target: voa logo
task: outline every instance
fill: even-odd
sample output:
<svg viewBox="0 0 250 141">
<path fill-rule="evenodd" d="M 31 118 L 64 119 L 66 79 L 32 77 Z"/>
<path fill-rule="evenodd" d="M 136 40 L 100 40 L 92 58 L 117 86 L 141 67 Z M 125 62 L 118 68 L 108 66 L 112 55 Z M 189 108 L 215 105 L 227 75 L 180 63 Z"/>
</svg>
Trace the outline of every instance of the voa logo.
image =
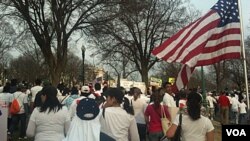
<svg viewBox="0 0 250 141">
<path fill-rule="evenodd" d="M 246 133 L 244 129 L 226 129 L 227 135 L 229 136 L 233 135 L 231 136 L 246 136 Z"/>
</svg>

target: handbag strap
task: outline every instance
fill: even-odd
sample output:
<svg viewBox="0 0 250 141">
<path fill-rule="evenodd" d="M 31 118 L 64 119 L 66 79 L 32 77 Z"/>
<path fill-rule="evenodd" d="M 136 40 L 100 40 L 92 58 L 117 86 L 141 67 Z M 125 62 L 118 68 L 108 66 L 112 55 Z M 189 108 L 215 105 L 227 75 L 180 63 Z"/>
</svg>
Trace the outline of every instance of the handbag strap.
<svg viewBox="0 0 250 141">
<path fill-rule="evenodd" d="M 181 126 L 182 122 L 182 113 L 180 113 L 179 120 L 179 126 Z"/>
<path fill-rule="evenodd" d="M 165 110 L 163 105 L 161 105 L 161 110 L 163 119 L 164 118 L 166 118 Z"/>
<path fill-rule="evenodd" d="M 62 99 L 60 103 L 63 103 L 65 99 L 69 97 L 71 95 L 68 95 L 66 96 Z"/>
</svg>

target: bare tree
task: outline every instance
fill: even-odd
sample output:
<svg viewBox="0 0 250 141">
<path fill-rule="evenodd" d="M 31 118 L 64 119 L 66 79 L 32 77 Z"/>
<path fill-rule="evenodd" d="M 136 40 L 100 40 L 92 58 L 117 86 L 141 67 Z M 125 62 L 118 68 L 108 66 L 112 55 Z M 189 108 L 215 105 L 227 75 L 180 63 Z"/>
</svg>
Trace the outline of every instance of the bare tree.
<svg viewBox="0 0 250 141">
<path fill-rule="evenodd" d="M 101 16 L 101 12 L 105 7 L 107 2 L 102 0 L 38 0 L 7 0 L 9 1 L 0 2 L 4 11 L 5 15 L 11 18 L 16 21 L 19 20 L 18 22 L 19 26 L 23 29 L 23 33 L 30 32 L 33 36 L 36 42 L 40 48 L 45 60 L 48 65 L 51 78 L 53 85 L 58 84 L 64 68 L 66 64 L 67 53 L 68 49 L 68 42 L 73 39 L 71 37 L 77 33 L 77 31 L 82 31 L 80 35 L 84 35 L 84 29 L 85 29 L 94 24 L 98 24 L 106 18 Z"/>
<path fill-rule="evenodd" d="M 0 40 L 0 60 L 3 59 L 3 58 L 5 55 L 11 48 L 13 44 L 13 41 L 15 36 L 15 32 L 12 26 L 5 20 L 1 18 L 0 19 L 0 35 L 1 33 Z"/>
<path fill-rule="evenodd" d="M 245 46 L 246 60 L 248 70 L 250 69 L 250 37 L 249 35 L 245 41 Z M 248 75 L 250 71 L 246 71 L 248 72 Z"/>
<path fill-rule="evenodd" d="M 186 11 L 186 8 L 182 6 L 182 0 L 147 0 L 143 1 L 122 1 L 125 3 L 121 3 L 117 9 L 110 9 L 120 14 L 114 20 L 110 21 L 105 24 L 96 26 L 91 33 L 95 38 L 94 38 L 96 45 L 98 48 L 97 54 L 101 54 L 105 60 L 105 56 L 111 56 L 111 54 L 116 54 L 117 58 L 127 58 L 127 60 L 132 62 L 141 75 L 142 80 L 148 87 L 148 73 L 154 64 L 159 61 L 156 57 L 152 56 L 151 53 L 155 46 L 159 45 L 161 43 L 186 23 L 187 19 L 189 18 Z"/>
<path fill-rule="evenodd" d="M 81 67 L 82 63 L 82 60 L 78 57 L 72 53 L 69 52 L 67 61 L 66 65 L 67 64 L 64 69 L 62 77 L 63 77 L 65 83 L 70 84 L 78 81 L 82 71 Z"/>
<path fill-rule="evenodd" d="M 216 79 L 216 84 L 217 88 L 216 89 L 218 92 L 224 88 L 226 87 L 225 84 L 222 83 L 224 79 L 228 76 L 227 70 L 225 69 L 227 69 L 226 65 L 226 61 L 221 61 L 223 62 L 219 62 L 217 63 L 212 65 L 212 66 L 214 70 L 215 75 L 216 73 L 215 81 Z"/>
<path fill-rule="evenodd" d="M 0 79 L 3 85 L 4 83 L 5 85 L 5 83 L 8 78 L 8 70 L 9 64 L 13 58 L 13 57 L 12 55 L 8 53 L 4 53 L 4 54 L 0 62 L 0 73 L 1 71 L 0 75 Z"/>
<path fill-rule="evenodd" d="M 22 55 L 17 58 L 12 60 L 9 65 L 8 70 L 8 78 L 11 79 L 17 79 L 21 81 L 24 80 L 28 82 L 34 82 L 36 78 L 46 79 L 48 78 L 48 74 L 49 74 L 47 65 L 46 65 L 43 63 L 37 63 L 37 61 L 33 59 L 33 56 L 27 55 Z"/>
<path fill-rule="evenodd" d="M 234 85 L 235 83 L 237 87 L 235 88 L 240 88 L 238 89 L 243 90 L 244 86 L 244 73 L 243 60 L 241 59 L 237 59 L 239 60 L 230 60 L 226 61 L 227 69 L 229 75 L 229 79 L 231 80 Z"/>
<path fill-rule="evenodd" d="M 107 70 L 109 70 L 115 74 L 116 77 L 117 75 L 117 87 L 120 87 L 120 79 L 123 78 L 125 79 L 129 77 L 132 73 L 137 72 L 139 72 L 134 68 L 132 67 L 134 66 L 128 66 L 130 65 L 128 59 L 127 61 L 123 59 L 127 59 L 126 58 L 121 58 L 122 60 L 117 60 L 117 58 L 116 57 L 112 58 L 114 59 L 113 61 L 111 57 L 109 57 L 109 60 L 102 61 L 103 66 L 104 65 L 107 65 L 109 69 Z"/>
</svg>

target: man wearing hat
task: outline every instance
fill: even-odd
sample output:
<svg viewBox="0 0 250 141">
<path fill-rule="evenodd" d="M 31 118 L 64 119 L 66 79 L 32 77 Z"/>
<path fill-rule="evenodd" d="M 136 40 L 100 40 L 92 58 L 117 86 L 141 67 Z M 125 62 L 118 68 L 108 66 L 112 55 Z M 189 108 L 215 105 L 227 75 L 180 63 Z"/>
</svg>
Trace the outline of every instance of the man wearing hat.
<svg viewBox="0 0 250 141">
<path fill-rule="evenodd" d="M 81 94 L 79 98 L 75 99 L 72 103 L 69 110 L 71 119 L 72 119 L 70 129 L 66 137 L 63 141 L 78 141 L 87 140 L 85 141 L 92 140 L 99 141 L 100 139 L 100 131 L 101 129 L 100 118 L 102 114 L 101 110 L 99 106 L 95 100 L 95 95 L 91 94 L 89 86 L 82 86 L 81 90 Z"/>
<path fill-rule="evenodd" d="M 80 97 L 74 100 L 71 105 L 69 109 L 69 111 L 71 119 L 75 116 L 76 112 L 76 109 L 78 102 L 84 98 L 88 98 L 86 97 L 90 98 L 95 99 L 95 96 L 92 94 L 91 94 L 89 86 L 82 86 L 81 88 L 81 92 Z"/>
</svg>

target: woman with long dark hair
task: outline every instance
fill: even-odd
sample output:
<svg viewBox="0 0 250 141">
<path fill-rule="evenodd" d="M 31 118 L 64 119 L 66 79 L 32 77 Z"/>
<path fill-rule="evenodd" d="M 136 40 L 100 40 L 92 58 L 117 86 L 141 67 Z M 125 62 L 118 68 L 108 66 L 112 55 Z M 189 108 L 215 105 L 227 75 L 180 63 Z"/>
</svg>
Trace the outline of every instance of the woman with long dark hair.
<svg viewBox="0 0 250 141">
<path fill-rule="evenodd" d="M 162 105 L 161 103 L 163 98 L 162 91 L 163 93 L 162 89 L 157 89 L 159 90 L 154 91 L 151 96 L 152 103 L 148 105 L 146 109 L 144 115 L 145 113 L 145 119 L 148 127 L 148 131 L 149 135 L 148 134 L 149 140 L 150 141 L 159 141 L 164 135 L 162 128 L 161 119 L 164 113 L 165 113 L 166 116 L 170 121 L 171 119 L 168 109 L 166 105 Z"/>
<path fill-rule="evenodd" d="M 57 98 L 57 90 L 55 87 L 51 86 L 47 86 L 42 89 L 41 94 L 42 105 L 39 107 L 35 108 L 31 115 L 26 133 L 28 137 L 35 137 L 34 141 L 61 141 L 65 136 L 69 128 L 70 124 L 70 117 L 67 108 L 62 106 L 62 105 Z"/>
<path fill-rule="evenodd" d="M 111 137 L 117 141 L 139 141 L 139 136 L 137 128 L 136 121 L 133 115 L 133 109 L 130 105 L 130 103 L 128 99 L 124 97 L 124 93 L 118 88 L 110 88 L 104 93 L 107 97 L 106 102 L 104 105 L 103 115 L 101 119 L 101 131 L 105 134 Z"/>
<path fill-rule="evenodd" d="M 192 92 L 188 94 L 187 101 L 187 112 L 184 112 L 182 115 L 182 123 L 181 136 L 183 140 L 188 141 L 214 141 L 214 128 L 212 123 L 210 119 L 201 115 L 202 98 L 201 95 L 196 92 Z M 168 131 L 166 136 L 171 139 L 174 135 L 176 131 L 177 127 L 179 123 L 179 117 L 180 115 L 178 114 L 175 119 L 172 125 Z"/>
</svg>

